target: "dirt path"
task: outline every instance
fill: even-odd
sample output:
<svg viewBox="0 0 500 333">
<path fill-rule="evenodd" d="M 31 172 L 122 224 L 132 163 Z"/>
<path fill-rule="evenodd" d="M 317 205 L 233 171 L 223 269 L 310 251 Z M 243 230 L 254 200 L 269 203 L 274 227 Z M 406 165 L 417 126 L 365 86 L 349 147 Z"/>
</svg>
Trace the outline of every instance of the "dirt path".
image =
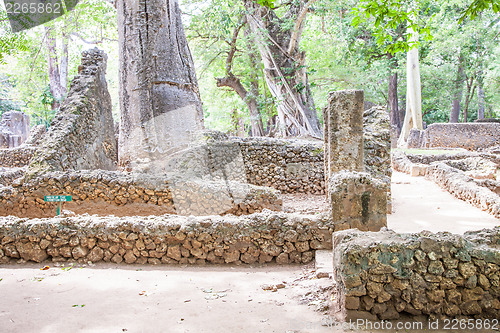
<svg viewBox="0 0 500 333">
<path fill-rule="evenodd" d="M 422 177 L 412 177 L 406 174 L 398 172 L 393 172 L 392 182 L 393 214 L 388 216 L 388 227 L 399 232 L 416 232 L 424 230 L 428 230 L 433 232 L 444 231 L 463 234 L 466 230 L 476 230 L 494 227 L 500 225 L 500 220 L 477 208 L 471 205 L 466 202 L 456 198 L 433 182 L 429 181 Z"/>
<path fill-rule="evenodd" d="M 100 265 L 89 267 L 66 269 L 51 266 L 49 270 L 40 270 L 43 265 L 25 264 L 21 266 L 0 266 L 0 332 L 106 332 L 218 332 L 332 332 L 337 331 L 321 325 L 323 315 L 314 311 L 315 303 L 308 305 L 314 297 L 304 296 L 311 281 L 300 281 L 304 267 L 299 266 L 235 267 L 196 267 Z M 277 285 L 285 281 L 284 288 L 275 292 L 264 290 L 261 286 L 265 284 Z M 325 278 L 323 284 L 332 284 Z"/>
</svg>

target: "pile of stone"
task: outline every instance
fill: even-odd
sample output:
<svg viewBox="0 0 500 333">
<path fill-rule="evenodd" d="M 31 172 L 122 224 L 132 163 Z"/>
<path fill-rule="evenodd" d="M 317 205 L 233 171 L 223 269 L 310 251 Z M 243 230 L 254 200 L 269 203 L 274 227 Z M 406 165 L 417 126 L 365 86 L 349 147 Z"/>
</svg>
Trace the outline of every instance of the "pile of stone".
<svg viewBox="0 0 500 333">
<path fill-rule="evenodd" d="M 500 313 L 500 226 L 494 229 L 467 233 L 463 236 L 446 233 L 433 234 L 425 231 L 417 234 L 400 234 L 390 231 L 375 233 L 354 231 L 342 231 L 334 233 L 334 277 L 338 284 L 337 288 L 338 312 L 342 319 L 368 318 L 374 320 L 399 319 L 403 314 L 428 316 L 432 319 L 453 318 L 486 318 L 499 319 Z"/>
<path fill-rule="evenodd" d="M 267 212 L 240 217 L 231 216 L 187 217 L 172 215 L 121 218 L 113 217 L 82 216 L 46 219 L 23 219 L 12 217 L 0 217 L 0 263 L 31 261 L 39 262 L 47 260 L 57 261 L 100 262 L 151 264 L 184 264 L 227 263 L 242 264 L 265 263 L 273 261 L 281 264 L 310 262 L 314 256 L 314 250 L 331 248 L 331 235 L 334 227 L 326 216 L 310 216 Z"/>
<path fill-rule="evenodd" d="M 55 207 L 54 203 L 44 202 L 44 196 L 53 195 L 72 195 L 72 202 L 65 204 L 65 208 L 79 214 L 87 213 L 112 214 L 120 216 L 162 214 L 168 213 L 184 215 L 194 215 L 231 214 L 240 215 L 258 212 L 264 209 L 282 210 L 282 202 L 277 190 L 229 181 L 225 182 L 203 181 L 196 179 L 187 179 L 175 174 L 154 176 L 144 174 L 97 170 L 95 171 L 48 172 L 33 178 L 20 178 L 12 184 L 11 191 L 0 192 L 0 216 L 12 215 L 30 217 L 54 217 Z"/>
</svg>

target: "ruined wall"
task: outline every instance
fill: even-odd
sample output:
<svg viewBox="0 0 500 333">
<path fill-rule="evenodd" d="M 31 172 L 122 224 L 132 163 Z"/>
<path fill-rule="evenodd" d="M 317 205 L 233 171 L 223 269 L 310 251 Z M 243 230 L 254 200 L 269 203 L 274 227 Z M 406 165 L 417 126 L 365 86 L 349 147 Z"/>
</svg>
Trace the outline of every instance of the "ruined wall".
<svg viewBox="0 0 500 333">
<path fill-rule="evenodd" d="M 82 216 L 67 218 L 39 219 L 28 220 L 12 217 L 0 218 L 0 263 L 14 262 L 18 260 L 41 262 L 45 260 L 62 261 L 97 262 L 101 261 L 119 263 L 154 264 L 255 263 L 265 263 L 274 261 L 280 264 L 310 262 L 314 256 L 313 250 L 331 248 L 331 233 L 334 229 L 326 218 L 318 216 L 306 216 L 291 214 L 266 212 L 242 217 L 229 216 L 187 217 L 168 215 L 147 218 L 131 217 L 122 218 L 110 217 Z"/>
<path fill-rule="evenodd" d="M 205 143 L 173 155 L 163 163 L 164 170 L 180 172 L 191 177 L 207 180 L 232 180 L 262 186 L 268 186 L 279 190 L 284 193 L 303 193 L 324 194 L 323 150 L 321 142 L 304 140 L 289 140 L 266 138 L 240 138 L 220 136 L 215 140 L 209 140 Z M 157 165 L 154 169 L 158 169 Z"/>
<path fill-rule="evenodd" d="M 36 151 L 36 147 L 32 147 L 23 145 L 15 148 L 9 149 L 0 149 L 0 167 L 22 167 L 28 165 L 32 159 Z"/>
<path fill-rule="evenodd" d="M 203 181 L 196 179 L 184 178 L 178 175 L 165 175 L 155 176 L 142 174 L 95 170 L 97 171 L 49 172 L 34 178 L 22 178 L 0 192 L 0 216 L 13 215 L 32 218 L 55 216 L 56 204 L 44 202 L 44 195 L 71 195 L 74 201 L 64 204 L 64 208 L 78 214 L 88 213 L 92 214 L 125 216 L 132 215 L 159 215 L 167 213 L 185 215 L 197 215 L 228 214 L 242 215 L 260 211 L 264 209 L 281 210 L 282 202 L 277 191 L 273 189 L 230 181 L 225 182 Z"/>
<path fill-rule="evenodd" d="M 442 162 L 437 162 L 430 165 L 427 169 L 426 174 L 426 178 L 433 181 L 458 198 L 468 202 L 500 219 L 500 195 L 494 192 L 488 187 L 488 183 L 476 182 L 470 177 L 463 172 Z"/>
<path fill-rule="evenodd" d="M 337 283 L 338 316 L 343 320 L 361 318 L 375 320 L 399 319 L 401 315 L 425 315 L 432 319 L 441 318 L 485 318 L 500 319 L 500 226 L 495 229 L 469 232 L 462 236 L 445 233 L 433 234 L 429 232 L 423 232 L 416 234 L 397 234 L 390 230 L 377 233 L 343 231 L 334 233 L 334 279 Z"/>
<path fill-rule="evenodd" d="M 20 146 L 28 137 L 30 132 L 30 125 L 29 116 L 23 112 L 19 111 L 10 111 L 4 113 L 0 122 L 0 148 L 12 148 Z"/>
<path fill-rule="evenodd" d="M 423 131 L 413 130 L 409 138 L 408 145 L 409 148 L 433 148 L 437 147 L 458 148 L 462 148 L 470 150 L 475 150 L 487 148 L 498 144 L 500 136 L 500 123 L 440 123 L 438 124 L 431 124 L 428 128 Z"/>
<path fill-rule="evenodd" d="M 67 98 L 63 102 L 43 139 L 37 152 L 30 165 L 30 172 L 65 170 L 97 169 L 112 170 L 116 169 L 117 157 L 117 149 L 114 134 L 111 99 L 106 85 L 105 74 L 107 57 L 104 52 L 97 49 L 82 52 L 82 63 L 79 68 L 79 74 L 72 80 Z"/>
</svg>

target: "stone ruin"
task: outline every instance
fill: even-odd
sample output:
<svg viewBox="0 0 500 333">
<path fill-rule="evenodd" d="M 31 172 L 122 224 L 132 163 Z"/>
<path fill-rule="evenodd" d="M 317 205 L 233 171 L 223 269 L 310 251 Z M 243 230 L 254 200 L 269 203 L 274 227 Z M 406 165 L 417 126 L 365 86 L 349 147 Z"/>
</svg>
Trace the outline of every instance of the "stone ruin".
<svg viewBox="0 0 500 333">
<path fill-rule="evenodd" d="M 481 149 L 485 149 L 499 144 L 500 132 L 500 123 L 491 121 L 492 122 L 458 123 L 438 123 L 429 125 L 425 130 L 412 129 L 409 134 L 407 144 L 409 148 L 461 148 L 473 151 Z"/>
<path fill-rule="evenodd" d="M 496 153 L 482 152 L 454 151 L 449 151 L 448 153 L 430 154 L 415 154 L 408 152 L 398 152 L 392 155 L 392 163 L 394 170 L 404 172 L 414 176 L 424 176 L 428 179 L 433 181 L 458 198 L 464 200 L 481 209 L 488 212 L 494 216 L 500 219 L 500 155 Z"/>
<path fill-rule="evenodd" d="M 0 148 L 14 148 L 20 146 L 28 137 L 30 133 L 30 125 L 29 116 L 23 112 L 19 111 L 10 111 L 4 113 L 0 122 Z"/>
<path fill-rule="evenodd" d="M 386 109 L 374 106 L 363 112 L 363 91 L 343 91 L 330 94 L 325 116 L 325 142 L 304 139 L 236 138 L 213 132 L 205 132 L 200 138 L 165 158 L 139 161 L 130 171 L 117 170 L 117 150 L 109 96 L 104 78 L 106 57 L 100 50 L 84 52 L 78 76 L 72 82 L 69 95 L 46 135 L 40 127 L 19 147 L 0 152 L 0 194 L 0 231 L 0 263 L 52 260 L 58 262 L 103 262 L 146 264 L 263 263 L 274 262 L 281 264 L 310 262 L 319 249 L 334 249 L 337 306 L 340 319 L 354 318 L 395 319 L 406 314 L 414 316 L 491 318 L 499 315 L 499 229 L 460 236 L 426 233 L 402 235 L 387 231 L 379 233 L 344 230 L 350 228 L 376 232 L 386 225 L 391 177 L 389 120 Z M 413 169 L 417 164 L 430 175 L 450 167 L 465 174 L 476 168 L 490 170 L 497 159 L 478 160 L 476 155 L 464 160 L 440 159 L 437 166 L 424 158 L 396 155 L 392 162 L 396 169 Z M 301 193 L 327 196 L 330 209 L 319 214 L 282 213 L 281 193 Z M 77 215 L 67 213 L 54 218 L 55 208 L 53 203 L 44 202 L 43 195 L 64 195 L 74 197 L 65 207 Z M 498 190 L 493 178 L 476 179 L 483 187 Z M 492 207 L 499 207 L 496 202 L 481 199 Z M 443 182 L 450 183 L 448 173 L 444 173 Z"/>
<path fill-rule="evenodd" d="M 293 193 L 326 194 L 323 144 L 315 140 L 289 140 L 265 138 L 232 138 L 216 132 L 206 132 L 196 141 L 166 159 L 143 161 L 134 167 L 131 172 L 116 170 L 117 150 L 111 113 L 111 104 L 105 81 L 106 55 L 101 51 L 95 49 L 84 52 L 78 74 L 72 82 L 68 96 L 62 105 L 47 133 L 43 135 L 39 132 L 17 149 L 0 152 L 0 165 L 11 168 L 4 172 L 0 188 L 0 216 L 12 215 L 31 218 L 49 218 L 54 215 L 55 205 L 42 200 L 45 195 L 71 195 L 73 200 L 63 207 L 76 214 L 93 214 L 123 216 L 141 216 L 170 214 L 187 216 L 228 215 L 248 215 L 264 211 L 282 211 L 281 193 Z M 359 147 L 360 158 L 356 161 L 357 171 L 368 170 L 371 184 L 364 184 L 362 193 L 355 195 L 356 200 L 363 200 L 359 205 L 360 211 L 344 211 L 324 212 L 329 218 L 329 230 L 334 231 L 334 225 L 345 228 L 358 223 L 358 227 L 373 231 L 383 225 L 385 220 L 376 213 L 385 209 L 386 194 L 368 196 L 374 185 L 382 190 L 388 190 L 378 183 L 385 183 L 390 176 L 388 131 L 381 125 L 388 121 L 384 109 L 373 108 L 363 113 L 363 102 L 361 97 L 360 108 L 347 111 L 356 113 L 358 128 L 355 139 Z M 341 182 L 335 186 L 339 198 L 345 195 L 342 191 L 352 192 L 350 179 L 345 185 Z M 357 179 L 366 182 L 366 174 L 356 174 Z M 352 171 L 346 159 L 342 170 Z M 357 223 L 349 218 L 361 212 Z M 339 147 L 345 143 L 339 138 Z M 349 119 L 339 118 L 340 123 Z"/>
</svg>

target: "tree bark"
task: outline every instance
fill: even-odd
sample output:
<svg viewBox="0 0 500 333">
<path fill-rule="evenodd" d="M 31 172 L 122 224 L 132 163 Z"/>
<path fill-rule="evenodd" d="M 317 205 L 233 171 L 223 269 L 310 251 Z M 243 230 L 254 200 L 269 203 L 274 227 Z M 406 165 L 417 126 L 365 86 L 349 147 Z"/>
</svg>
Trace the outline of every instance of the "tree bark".
<svg viewBox="0 0 500 333">
<path fill-rule="evenodd" d="M 57 51 L 57 46 L 56 39 L 51 35 L 52 29 L 45 25 L 46 38 L 45 38 L 48 56 L 47 60 L 48 64 L 49 88 L 54 100 L 52 104 L 52 111 L 58 108 L 62 99 L 63 95 L 63 91 L 61 85 L 61 79 L 58 60 Z"/>
<path fill-rule="evenodd" d="M 473 75 L 470 78 L 466 80 L 467 86 L 466 96 L 465 100 L 463 121 L 465 123 L 467 122 L 469 106 L 472 99 L 475 93 L 476 87 L 478 87 L 474 83 L 475 79 Z"/>
<path fill-rule="evenodd" d="M 298 47 L 304 24 L 304 20 L 311 2 L 295 1 L 291 2 L 289 11 L 285 15 L 283 19 L 278 18 L 273 10 L 261 6 L 250 0 L 246 0 L 245 4 L 247 11 L 247 20 L 255 37 L 259 52 L 265 68 L 265 79 L 271 93 L 278 102 L 277 108 L 281 135 L 288 136 L 309 135 L 318 138 L 322 137 L 322 130 L 317 116 L 308 81 L 305 63 L 305 53 L 300 51 Z M 287 28 L 283 21 L 287 21 L 292 18 L 294 23 L 292 28 Z"/>
<path fill-rule="evenodd" d="M 452 123 L 459 123 L 460 107 L 460 103 L 462 98 L 463 90 L 463 83 L 465 79 L 464 74 L 463 61 L 464 61 L 462 53 L 461 55 L 460 53 L 458 66 L 457 71 L 457 76 L 455 80 L 454 90 L 453 95 L 452 105 L 449 122 Z"/>
<path fill-rule="evenodd" d="M 250 75 L 250 89 L 248 98 L 250 98 L 255 106 L 251 108 L 249 106 L 249 111 L 251 120 L 252 130 L 252 136 L 264 136 L 264 128 L 262 120 L 261 111 L 257 99 L 259 95 L 259 81 L 258 70 L 259 66 L 255 52 L 254 48 L 251 45 L 253 41 L 250 37 L 250 31 L 248 25 L 245 31 L 245 37 L 247 37 L 247 48 L 249 61 L 251 66 Z"/>
<path fill-rule="evenodd" d="M 419 53 L 417 48 L 412 48 L 407 54 L 407 84 L 406 107 L 406 113 L 398 142 L 398 146 L 405 146 L 410 130 L 414 128 L 421 130 L 423 129 L 422 113 L 421 108 L 421 85 L 419 65 Z M 413 34 L 413 41 L 417 38 L 415 34 Z"/>
<path fill-rule="evenodd" d="M 175 152 L 188 146 L 197 132 L 203 128 L 203 119 L 202 106 L 192 58 L 185 35 L 177 0 L 119 0 L 117 5 L 120 63 L 120 105 L 121 111 L 119 149 L 119 163 L 121 167 L 130 166 L 135 162 L 146 160 L 159 161 Z"/>
<path fill-rule="evenodd" d="M 61 92 L 63 96 L 66 96 L 68 91 L 68 40 L 68 36 L 65 31 L 64 33 L 63 31 L 62 42 L 62 50 L 60 66 L 60 80 Z"/>
<path fill-rule="evenodd" d="M 485 104 L 483 82 L 483 73 L 481 69 L 478 73 L 477 82 L 478 91 L 477 92 L 478 104 L 477 119 L 484 119 L 485 117 Z"/>
</svg>

